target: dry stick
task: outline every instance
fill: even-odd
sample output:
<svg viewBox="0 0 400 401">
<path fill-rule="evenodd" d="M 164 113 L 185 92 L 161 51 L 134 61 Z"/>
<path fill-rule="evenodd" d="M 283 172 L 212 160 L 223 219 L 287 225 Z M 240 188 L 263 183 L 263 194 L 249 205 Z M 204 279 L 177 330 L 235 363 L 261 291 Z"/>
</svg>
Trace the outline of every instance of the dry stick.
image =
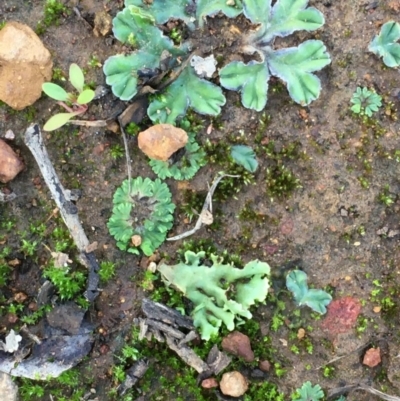
<svg viewBox="0 0 400 401">
<path fill-rule="evenodd" d="M 195 233 L 201 228 L 203 223 L 203 219 L 207 212 L 212 212 L 212 197 L 217 186 L 221 180 L 225 177 L 240 177 L 237 175 L 233 175 L 223 174 L 215 179 L 207 194 L 206 198 L 199 216 L 194 228 L 188 231 L 173 237 L 167 238 L 167 241 L 174 241 L 182 239 L 187 237 Z"/>
<path fill-rule="evenodd" d="M 86 120 L 69 120 L 68 123 L 70 123 L 74 125 L 89 127 L 106 127 L 107 125 L 107 121 L 105 120 L 96 120 L 92 121 Z"/>
<path fill-rule="evenodd" d="M 400 401 L 400 398 L 396 396 L 392 396 L 384 393 L 370 386 L 363 384 L 353 384 L 355 385 L 350 385 L 343 387 L 332 389 L 329 392 L 327 396 L 328 400 L 332 398 L 335 398 L 346 393 L 359 390 L 363 390 L 375 395 L 387 401 Z"/>
<path fill-rule="evenodd" d="M 127 169 L 128 181 L 128 192 L 130 195 L 131 189 L 131 161 L 129 153 L 127 138 L 124 129 L 121 119 L 119 115 L 118 120 L 118 121 L 122 135 L 124 144 L 126 160 Z"/>
<path fill-rule="evenodd" d="M 37 124 L 33 124 L 25 131 L 24 138 L 25 143 L 33 155 L 38 165 L 42 175 L 47 185 L 65 223 L 80 253 L 80 260 L 88 269 L 88 280 L 85 295 L 88 301 L 92 302 L 98 295 L 98 288 L 99 278 L 98 274 L 99 266 L 93 254 L 86 251 L 89 241 L 84 231 L 79 219 L 77 206 L 71 200 L 69 192 L 62 185 L 51 162 L 42 138 L 40 129 Z"/>
</svg>

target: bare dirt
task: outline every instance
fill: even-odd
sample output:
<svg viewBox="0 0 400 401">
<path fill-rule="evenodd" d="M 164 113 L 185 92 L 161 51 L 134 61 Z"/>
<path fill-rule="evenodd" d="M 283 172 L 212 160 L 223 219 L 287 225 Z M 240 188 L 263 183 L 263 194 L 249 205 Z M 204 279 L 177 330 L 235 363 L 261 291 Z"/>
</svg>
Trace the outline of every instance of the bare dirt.
<svg viewBox="0 0 400 401">
<path fill-rule="evenodd" d="M 261 113 L 243 109 L 238 93 L 226 91 L 227 103 L 218 119 L 200 116 L 202 128 L 196 137 L 200 143 L 245 143 L 257 150 L 259 167 L 250 186 L 239 186 L 236 194 L 216 203 L 216 224 L 195 234 L 191 239 L 210 241 L 219 251 L 238 252 L 245 262 L 257 258 L 268 262 L 276 278 L 275 295 L 279 289 L 279 277 L 289 268 L 298 266 L 307 272 L 310 282 L 317 288 L 329 286 L 334 299 L 349 296 L 360 300 L 362 307 L 356 327 L 334 337 L 322 329 L 315 315 L 302 308 L 300 318 L 295 317 L 296 307 L 287 293 L 279 295 L 286 305 L 283 324 L 276 332 L 269 325 L 278 308 L 275 301 L 256 308 L 253 319 L 261 326 L 249 335 L 258 359 L 270 359 L 275 368 L 261 378 L 275 384 L 287 396 L 306 381 L 318 384 L 326 391 L 356 383 L 366 384 L 393 395 L 400 395 L 398 375 L 400 283 L 399 270 L 400 155 L 398 111 L 400 80 L 398 71 L 385 68 L 382 61 L 367 51 L 368 44 L 384 22 L 398 18 L 397 2 L 348 0 L 309 2 L 324 14 L 327 23 L 319 31 L 294 35 L 278 44 L 287 46 L 311 38 L 322 39 L 331 55 L 332 63 L 317 74 L 323 84 L 320 98 L 305 108 L 293 103 L 280 81 L 271 81 L 267 108 Z M 94 326 L 95 340 L 92 352 L 78 367 L 87 382 L 86 390 L 95 389 L 98 400 L 114 400 L 109 392 L 118 386 L 111 369 L 119 362 L 117 356 L 131 332 L 133 318 L 140 315 L 140 300 L 151 293 L 141 287 L 147 260 L 118 250 L 106 227 L 112 208 L 112 194 L 126 177 L 125 160 L 113 158 L 111 150 L 115 145 L 123 145 L 121 136 L 106 130 L 70 126 L 44 136 L 50 156 L 65 188 L 81 188 L 84 196 L 77 202 L 80 218 L 91 242 L 98 241 L 97 258 L 118 263 L 117 275 L 103 286 L 100 296 L 86 314 Z M 0 248 L 6 245 L 13 249 L 6 261 L 18 259 L 21 263 L 14 268 L 10 280 L 0 290 L 0 334 L 19 324 L 18 314 L 11 313 L 8 307 L 22 291 L 29 296 L 23 303 L 26 314 L 43 281 L 41 273 L 57 240 L 53 237 L 39 238 L 29 231 L 29 225 L 44 223 L 49 233 L 62 224 L 60 218 L 52 214 L 54 206 L 33 157 L 23 143 L 22 135 L 30 122 L 44 123 L 58 108 L 44 96 L 26 111 L 16 112 L 5 106 L 0 106 L 0 136 L 10 129 L 18 136 L 11 146 L 22 155 L 27 167 L 15 180 L 0 188 L 13 190 L 18 196 L 15 201 L 0 205 Z M 58 26 L 51 26 L 39 37 L 52 54 L 54 65 L 66 73 L 72 62 L 87 68 L 86 80 L 104 85 L 102 69 L 87 66 L 93 54 L 103 63 L 108 57 L 125 49 L 112 36 L 98 37 L 72 12 L 62 17 Z M 164 346 L 153 343 L 150 347 L 152 370 L 151 385 L 141 389 L 144 400 L 201 400 L 200 396 L 188 394 L 183 384 L 175 385 L 173 381 L 183 373 L 178 367 L 166 366 L 171 355 Z M 209 20 L 203 31 L 194 33 L 202 54 L 215 53 L 222 56 L 224 63 L 241 57 L 231 51 L 235 46 L 232 24 L 242 32 L 250 27 L 243 17 L 232 20 L 216 17 Z M 188 183 L 167 180 L 177 206 L 172 234 L 180 233 L 193 227 L 183 212 L 189 193 L 205 195 L 220 166 L 209 163 Z M 0 5 L 0 21 L 19 21 L 34 28 L 43 15 L 44 0 L 3 0 Z M 373 88 L 384 98 L 384 105 L 370 123 L 364 123 L 350 112 L 350 99 L 358 85 Z M 298 180 L 297 188 L 281 197 L 273 196 L 270 173 L 283 164 Z M 109 93 L 89 107 L 87 119 L 105 119 L 121 111 L 127 106 Z M 122 1 L 88 1 L 80 1 L 81 14 L 92 24 L 94 13 L 105 8 L 112 17 L 122 8 Z M 133 176 L 155 177 L 134 138 L 129 138 Z M 362 365 L 364 352 L 373 345 L 382 349 L 382 362 L 376 369 Z M 39 243 L 36 253 L 28 258 L 21 250 L 21 235 Z M 166 243 L 159 250 L 159 254 L 177 260 L 176 251 L 183 246 L 181 242 Z M 255 366 L 238 365 L 255 387 L 260 385 Z M 364 391 L 348 395 L 349 400 L 372 400 L 378 398 Z M 199 391 L 204 399 L 218 400 L 213 390 Z M 335 369 L 329 375 L 323 367 L 336 357 L 344 357 L 329 365 Z M 307 341 L 297 338 L 298 328 L 305 328 Z M 8 232 L 4 226 L 10 219 L 16 225 Z M 144 118 L 141 128 L 147 128 L 150 122 Z M 133 389 L 132 400 L 141 394 Z M 286 151 L 295 143 L 296 152 Z M 159 379 L 166 376 L 170 387 Z M 279 367 L 286 371 L 282 376 L 277 371 Z M 70 10 L 76 4 L 66 2 Z"/>
</svg>

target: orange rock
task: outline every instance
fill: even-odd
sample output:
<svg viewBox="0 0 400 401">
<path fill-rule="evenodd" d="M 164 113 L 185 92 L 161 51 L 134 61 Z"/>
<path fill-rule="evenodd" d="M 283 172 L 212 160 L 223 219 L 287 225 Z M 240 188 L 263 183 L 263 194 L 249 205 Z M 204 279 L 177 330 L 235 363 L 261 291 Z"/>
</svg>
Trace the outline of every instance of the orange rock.
<svg viewBox="0 0 400 401">
<path fill-rule="evenodd" d="M 18 173 L 24 169 L 24 165 L 21 160 L 20 160 L 12 149 L 7 143 L 0 139 L 0 182 L 6 183 L 12 180 Z"/>
<path fill-rule="evenodd" d="M 250 340 L 248 336 L 238 331 L 234 331 L 226 336 L 222 341 L 221 345 L 223 350 L 239 357 L 241 357 L 247 362 L 253 362 L 255 358 L 254 353 L 251 348 Z"/>
<path fill-rule="evenodd" d="M 378 347 L 376 348 L 371 348 L 367 350 L 364 356 L 363 363 L 365 365 L 372 368 L 380 364 L 381 363 L 381 359 L 380 348 Z"/>
<path fill-rule="evenodd" d="M 50 52 L 45 48 L 40 39 L 30 27 L 21 23 L 15 22 L 8 22 L 0 31 L 0 99 L 16 110 L 21 110 L 32 104 L 41 97 L 42 91 L 42 84 L 46 81 L 50 81 L 52 76 L 52 62 Z"/>
<path fill-rule="evenodd" d="M 138 134 L 138 146 L 149 158 L 160 160 L 167 161 L 173 153 L 185 146 L 188 140 L 188 136 L 186 132 L 169 124 L 159 124 L 153 126 L 146 130 Z"/>
<path fill-rule="evenodd" d="M 207 378 L 202 381 L 201 384 L 202 387 L 207 389 L 212 388 L 218 387 L 218 381 L 214 378 Z"/>
</svg>

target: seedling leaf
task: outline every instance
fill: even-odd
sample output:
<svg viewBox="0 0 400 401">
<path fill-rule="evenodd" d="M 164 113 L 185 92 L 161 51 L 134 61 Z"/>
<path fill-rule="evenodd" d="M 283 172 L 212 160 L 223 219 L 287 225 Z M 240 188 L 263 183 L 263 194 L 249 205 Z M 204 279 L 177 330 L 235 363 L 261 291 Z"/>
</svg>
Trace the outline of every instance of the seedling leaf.
<svg viewBox="0 0 400 401">
<path fill-rule="evenodd" d="M 182 52 L 175 48 L 172 41 L 167 37 L 163 35 L 161 30 L 156 26 L 154 17 L 143 9 L 135 6 L 129 6 L 117 14 L 113 21 L 113 32 L 116 38 L 122 42 L 127 43 L 139 48 L 144 52 L 160 57 L 162 52 L 166 50 L 176 54 L 181 54 Z M 143 67 L 152 68 L 146 65 L 145 64 Z"/>
<path fill-rule="evenodd" d="M 326 313 L 326 306 L 330 303 L 332 299 L 331 295 L 326 292 L 322 290 L 308 289 L 307 280 L 307 274 L 300 270 L 295 270 L 287 275 L 286 281 L 286 285 L 289 290 L 293 293 L 295 301 L 299 306 L 306 305 L 316 312 L 322 314 Z"/>
<path fill-rule="evenodd" d="M 185 51 L 174 46 L 172 41 L 163 35 L 159 28 L 155 26 L 155 20 L 150 14 L 141 8 L 132 5 L 127 7 L 122 11 L 117 14 L 113 21 L 113 31 L 116 38 L 125 43 L 128 43 L 140 49 L 129 55 L 119 55 L 113 56 L 106 60 L 103 67 L 107 84 L 112 86 L 112 92 L 122 100 L 130 100 L 137 93 L 138 73 L 141 70 L 148 69 L 152 70 L 158 67 L 163 53 L 177 55 L 185 53 Z"/>
<path fill-rule="evenodd" d="M 269 57 L 267 57 L 269 67 L 272 74 L 280 78 L 287 83 L 289 94 L 294 101 L 302 105 L 307 105 L 312 101 L 318 98 L 320 93 L 321 85 L 319 78 L 312 74 L 312 72 L 320 70 L 331 62 L 329 55 L 326 51 L 325 45 L 320 40 L 309 40 L 296 47 L 278 50 L 269 52 Z"/>
<path fill-rule="evenodd" d="M 160 25 L 166 23 L 169 19 L 173 18 L 183 20 L 187 25 L 191 26 L 193 22 L 193 18 L 186 11 L 188 6 L 192 4 L 192 0 L 169 0 L 146 2 L 142 0 L 125 0 L 125 6 L 133 5 L 144 9 L 155 18 L 156 23 Z"/>
<path fill-rule="evenodd" d="M 240 0 L 199 0 L 195 3 L 197 4 L 196 15 L 199 22 L 199 26 L 202 27 L 204 23 L 206 16 L 213 16 L 220 12 L 221 12 L 230 18 L 234 18 L 240 14 L 243 10 L 242 1 Z"/>
<path fill-rule="evenodd" d="M 158 60 L 150 54 L 139 51 L 128 56 L 120 55 L 113 56 L 107 59 L 104 64 L 103 69 L 106 76 L 106 83 L 112 87 L 112 91 L 114 95 L 125 101 L 130 100 L 137 92 L 137 86 L 138 80 L 137 71 L 144 66 L 148 66 L 148 68 L 154 67 L 158 64 Z"/>
<path fill-rule="evenodd" d="M 70 65 L 69 72 L 69 79 L 74 88 L 80 93 L 83 91 L 84 81 L 84 76 L 83 72 L 80 67 L 77 64 L 73 63 Z"/>
<path fill-rule="evenodd" d="M 82 91 L 78 97 L 77 102 L 77 103 L 82 105 L 85 104 L 86 104 L 93 100 L 95 93 L 93 90 L 90 89 L 86 89 Z"/>
<path fill-rule="evenodd" d="M 389 67 L 398 67 L 400 64 L 400 44 L 396 43 L 400 38 L 400 24 L 394 21 L 389 21 L 383 25 L 380 32 L 371 42 L 368 49 L 370 51 L 382 58 L 385 65 Z"/>
<path fill-rule="evenodd" d="M 303 383 L 302 387 L 299 389 L 297 389 L 296 393 L 297 393 L 292 399 L 296 401 L 317 401 L 323 398 L 324 397 L 324 393 L 319 385 L 312 386 L 311 382 L 307 382 Z"/>
<path fill-rule="evenodd" d="M 247 64 L 235 61 L 221 69 L 220 74 L 220 81 L 222 86 L 231 90 L 240 91 L 242 103 L 246 108 L 253 109 L 260 112 L 265 106 L 267 101 L 268 81 L 270 76 L 266 63 L 259 63 L 255 61 L 252 61 Z"/>
<path fill-rule="evenodd" d="M 269 17 L 271 10 L 271 0 L 244 0 L 243 5 L 244 12 L 245 16 L 249 19 L 254 23 L 266 23 L 268 17 Z"/>
<path fill-rule="evenodd" d="M 296 31 L 301 30 L 312 31 L 321 27 L 325 21 L 322 13 L 313 7 L 308 7 L 307 9 L 308 0 L 278 0 L 272 8 L 271 17 L 268 21 L 268 25 L 263 38 L 264 41 L 270 41 L 272 38 L 277 36 L 284 37 L 289 35 Z"/>
<path fill-rule="evenodd" d="M 231 149 L 231 155 L 234 161 L 238 164 L 242 166 L 247 170 L 251 172 L 255 172 L 258 166 L 258 163 L 254 152 L 252 148 L 248 146 L 242 145 L 234 145 Z"/>
<path fill-rule="evenodd" d="M 56 84 L 48 82 L 46 82 L 42 84 L 42 89 L 45 94 L 53 99 L 57 100 L 58 101 L 66 101 L 70 98 L 68 94 L 63 88 Z"/>
<path fill-rule="evenodd" d="M 59 113 L 51 117 L 46 123 L 43 128 L 46 131 L 52 131 L 57 129 L 64 125 L 71 119 L 75 116 L 81 113 L 79 112 L 76 112 L 72 113 Z"/>
<path fill-rule="evenodd" d="M 170 85 L 164 93 L 161 98 L 153 100 L 148 109 L 148 114 L 151 120 L 161 123 L 174 123 L 177 117 L 185 114 L 186 110 L 190 107 L 194 109 L 197 113 L 209 115 L 218 115 L 226 100 L 220 88 L 212 83 L 198 77 L 190 66 L 187 66 L 181 73 L 177 79 Z"/>
</svg>

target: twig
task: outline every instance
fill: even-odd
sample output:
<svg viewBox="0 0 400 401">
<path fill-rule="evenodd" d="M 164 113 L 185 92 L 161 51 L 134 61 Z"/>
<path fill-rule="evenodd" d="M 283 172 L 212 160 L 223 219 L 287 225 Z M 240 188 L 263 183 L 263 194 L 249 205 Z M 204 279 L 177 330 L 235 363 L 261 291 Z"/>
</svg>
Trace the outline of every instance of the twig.
<svg viewBox="0 0 400 401">
<path fill-rule="evenodd" d="M 25 323 L 20 329 L 20 331 L 24 333 L 37 344 L 41 344 L 42 342 L 38 337 L 29 331 Z"/>
<path fill-rule="evenodd" d="M 234 175 L 222 174 L 214 180 L 214 181 L 208 192 L 204 203 L 198 219 L 196 223 L 194 228 L 190 230 L 178 235 L 173 237 L 167 238 L 167 241 L 174 241 L 182 239 L 187 237 L 195 233 L 201 228 L 203 224 L 203 220 L 206 214 L 212 213 L 212 197 L 217 186 L 222 179 L 226 177 L 239 177 L 238 175 Z"/>
<path fill-rule="evenodd" d="M 86 298 L 91 302 L 96 298 L 99 292 L 98 289 L 99 277 L 98 275 L 99 265 L 93 254 L 86 251 L 89 241 L 80 222 L 76 205 L 72 202 L 69 191 L 65 190 L 60 181 L 51 162 L 42 138 L 39 126 L 35 123 L 25 131 L 24 138 L 25 143 L 33 155 L 38 165 L 45 182 L 49 189 L 55 202 L 80 254 L 80 258 L 83 264 L 87 267 L 89 272 L 88 276 L 87 289 L 85 293 Z"/>
<path fill-rule="evenodd" d="M 124 144 L 126 160 L 127 169 L 128 181 L 128 192 L 130 195 L 131 187 L 131 161 L 129 153 L 127 138 L 124 129 L 123 124 L 121 120 L 121 118 L 119 115 L 118 120 L 118 121 L 122 135 Z"/>
<path fill-rule="evenodd" d="M 105 120 L 97 120 L 93 121 L 85 120 L 69 120 L 68 123 L 69 123 L 80 126 L 93 127 L 106 127 L 107 125 L 107 121 Z"/>
<path fill-rule="evenodd" d="M 378 390 L 370 386 L 363 384 L 353 384 L 355 385 L 350 385 L 343 387 L 332 389 L 328 392 L 327 400 L 328 400 L 353 391 L 362 390 L 366 391 L 379 397 L 384 400 L 389 401 L 400 401 L 400 397 L 394 396 L 389 395 Z"/>
</svg>

